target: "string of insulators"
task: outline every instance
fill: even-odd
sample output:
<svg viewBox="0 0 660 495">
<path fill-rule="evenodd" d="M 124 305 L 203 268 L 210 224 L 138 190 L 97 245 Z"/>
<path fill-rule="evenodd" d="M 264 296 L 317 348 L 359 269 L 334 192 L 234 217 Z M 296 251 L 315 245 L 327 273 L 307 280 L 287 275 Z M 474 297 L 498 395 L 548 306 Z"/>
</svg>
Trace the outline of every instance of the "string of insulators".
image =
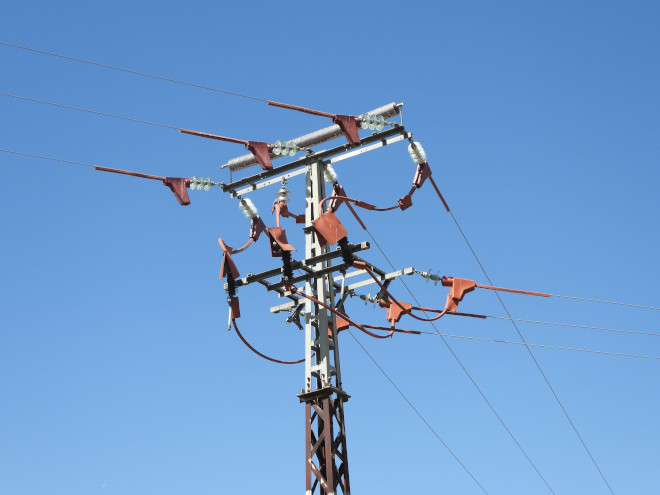
<svg viewBox="0 0 660 495">
<path fill-rule="evenodd" d="M 299 149 L 296 143 L 292 141 L 284 141 L 276 140 L 273 144 L 272 153 L 279 156 L 284 156 L 288 155 L 291 156 L 295 156 Z"/>
<path fill-rule="evenodd" d="M 217 185 L 211 179 L 210 177 L 205 177 L 207 178 L 201 177 L 200 178 L 193 176 L 190 180 L 190 190 L 195 189 L 200 190 L 204 189 L 206 191 L 210 190 L 211 186 Z"/>
<path fill-rule="evenodd" d="M 442 280 L 442 276 L 439 271 L 437 274 L 433 274 L 431 269 L 430 268 L 428 272 L 418 271 L 416 269 L 416 273 L 420 274 L 425 280 L 427 284 L 430 280 L 434 282 L 434 285 L 437 285 L 438 282 Z"/>
<path fill-rule="evenodd" d="M 241 198 L 239 204 L 239 208 L 246 218 L 251 220 L 258 216 L 259 213 L 258 210 L 252 201 L 248 198 Z"/>
<path fill-rule="evenodd" d="M 375 307 L 378 305 L 379 299 L 378 295 L 371 296 L 370 292 L 366 295 L 359 295 L 358 297 L 364 301 L 364 303 L 365 307 L 368 303 L 372 303 L 373 307 Z"/>
<path fill-rule="evenodd" d="M 368 129 L 380 131 L 384 128 L 386 122 L 382 115 L 373 115 L 363 114 L 360 118 L 360 125 L 362 129 Z"/>
</svg>

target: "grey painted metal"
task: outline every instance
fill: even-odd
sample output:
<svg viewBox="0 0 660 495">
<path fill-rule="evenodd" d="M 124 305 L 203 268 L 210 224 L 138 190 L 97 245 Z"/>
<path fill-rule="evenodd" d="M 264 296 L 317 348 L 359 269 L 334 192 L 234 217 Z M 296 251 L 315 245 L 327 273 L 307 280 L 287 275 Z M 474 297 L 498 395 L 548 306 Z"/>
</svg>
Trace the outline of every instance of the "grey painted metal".
<svg viewBox="0 0 660 495">
<path fill-rule="evenodd" d="M 339 378 L 339 373 L 335 362 L 336 352 L 330 353 L 330 342 L 327 331 L 331 322 L 334 326 L 334 316 L 329 315 L 327 310 L 306 299 L 305 304 L 305 374 L 304 393 L 333 386 L 332 377 Z M 310 165 L 306 178 L 306 209 L 305 213 L 306 227 L 311 227 L 312 221 L 320 216 L 319 201 L 327 196 L 323 176 L 323 163 L 317 161 Z M 312 295 L 319 300 L 332 306 L 335 302 L 330 299 L 331 294 L 328 287 L 333 282 L 331 273 L 307 280 L 305 284 L 305 292 Z M 306 230 L 305 258 L 309 259 L 328 252 L 330 247 L 326 244 L 322 248 L 314 230 L 310 228 Z M 313 270 L 321 270 L 325 267 L 323 261 L 310 266 Z M 337 347 L 337 342 L 333 340 L 333 352 Z"/>
<path fill-rule="evenodd" d="M 407 139 L 413 135 L 409 133 L 405 133 L 394 137 L 380 141 L 374 144 L 367 146 L 362 147 L 332 158 L 326 163 L 333 164 L 344 160 L 367 152 L 382 147 Z"/>
<path fill-rule="evenodd" d="M 302 261 L 292 260 L 291 265 L 294 270 L 298 269 L 309 270 L 313 273 L 309 268 L 316 265 L 342 256 L 339 250 L 330 251 L 329 249 L 317 255 Z M 264 280 L 274 277 L 281 276 L 283 272 L 281 267 L 254 274 L 250 273 L 245 277 L 235 280 L 235 284 L 236 288 L 248 285 L 255 282 L 263 282 L 264 285 L 270 285 Z M 357 252 L 369 249 L 371 244 L 365 241 L 356 245 L 350 245 L 351 252 Z M 225 282 L 224 289 L 227 290 L 228 286 Z"/>
<path fill-rule="evenodd" d="M 395 127 L 374 133 L 362 139 L 360 145 L 353 145 L 349 143 L 345 143 L 329 150 L 322 150 L 306 156 L 294 161 L 270 170 L 259 172 L 253 175 L 232 182 L 228 184 L 221 182 L 219 185 L 223 192 L 230 192 L 232 197 L 236 197 L 236 189 L 249 185 L 255 188 L 257 183 L 263 180 L 270 179 L 284 173 L 299 169 L 300 167 L 307 166 L 317 161 L 325 161 L 336 155 L 361 146 L 368 145 L 372 143 L 385 141 L 390 137 L 403 134 L 407 136 L 408 134 L 404 127 L 400 126 Z"/>
<path fill-rule="evenodd" d="M 271 178 L 243 188 L 231 193 L 231 197 L 242 196 L 254 191 L 277 183 L 277 184 L 281 183 L 282 179 L 286 179 L 287 180 L 293 177 L 307 173 L 306 172 L 306 168 L 302 165 L 301 168 L 297 170 Z"/>
<path fill-rule="evenodd" d="M 413 275 L 416 270 L 412 267 L 406 268 L 385 274 L 380 277 L 382 281 L 390 280 L 403 275 Z M 337 291 L 341 286 L 340 282 L 342 278 L 346 279 L 365 274 L 367 273 L 363 270 L 356 270 L 348 272 L 344 275 L 335 277 L 334 282 L 334 287 Z M 296 307 L 301 302 L 297 301 L 292 301 L 269 308 L 271 313 L 277 313 L 290 310 Z M 345 286 L 344 290 L 347 292 L 352 292 L 356 289 L 376 283 L 370 276 L 368 279 Z M 294 294 L 282 292 L 282 295 L 292 296 Z"/>
<path fill-rule="evenodd" d="M 363 153 L 395 143 L 409 138 L 412 134 L 408 133 L 404 133 L 396 136 L 378 141 L 368 146 L 364 146 L 342 154 L 332 157 L 323 163 L 333 164 Z M 307 169 L 301 168 L 295 171 L 276 176 L 260 182 L 256 182 L 250 185 L 234 191 L 231 193 L 232 197 L 244 195 L 256 190 L 281 182 L 282 179 L 288 179 L 305 173 Z"/>
<path fill-rule="evenodd" d="M 343 134 L 339 126 L 336 124 L 290 140 L 301 148 L 309 148 L 337 138 L 343 136 Z M 231 159 L 220 168 L 229 168 L 232 172 L 250 167 L 257 164 L 255 157 L 251 154 L 247 154 Z M 391 103 L 372 110 L 365 112 L 370 115 L 381 115 L 386 119 L 390 118 L 399 114 L 402 103 Z M 276 159 L 280 157 L 271 153 L 271 159 Z"/>
<path fill-rule="evenodd" d="M 400 276 L 406 275 L 410 275 L 414 274 L 414 268 L 410 267 L 404 269 L 389 273 L 384 275 L 380 277 L 382 281 L 393 279 Z M 348 285 L 345 289 L 346 290 L 352 291 L 359 288 L 376 283 L 371 277 L 368 279 L 352 284 Z"/>
</svg>

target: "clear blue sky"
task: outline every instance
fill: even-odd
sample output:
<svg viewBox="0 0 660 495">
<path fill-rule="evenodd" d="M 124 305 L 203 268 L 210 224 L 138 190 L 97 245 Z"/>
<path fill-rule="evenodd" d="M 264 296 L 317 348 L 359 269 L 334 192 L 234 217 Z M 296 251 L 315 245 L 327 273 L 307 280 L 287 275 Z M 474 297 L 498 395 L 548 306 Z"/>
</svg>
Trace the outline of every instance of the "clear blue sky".
<svg viewBox="0 0 660 495">
<path fill-rule="evenodd" d="M 2 41 L 332 112 L 356 114 L 392 101 L 404 102 L 404 123 L 425 146 L 437 182 L 496 285 L 657 306 L 659 194 L 659 3 L 650 1 L 506 2 L 250 2 L 52 2 L 6 3 L 0 23 Z M 191 192 L 192 205 L 183 209 L 159 183 L 95 172 L 88 168 L 0 153 L 3 179 L 0 214 L 4 234 L 0 249 L 0 492 L 4 495 L 110 495 L 254 493 L 288 494 L 304 492 L 304 410 L 295 396 L 303 384 L 303 368 L 273 365 L 252 355 L 226 327 L 226 298 L 219 280 L 219 236 L 236 246 L 245 241 L 249 227 L 233 201 L 218 192 Z M 267 107 L 264 103 L 164 82 L 0 46 L 1 91 L 186 128 L 266 141 L 291 138 L 326 125 L 324 119 Z M 534 353 L 616 494 L 660 494 L 659 361 L 536 348 Z M 362 342 L 490 494 L 550 494 L 437 336 L 425 336 L 376 341 L 359 335 Z M 344 387 L 352 397 L 346 408 L 352 493 L 482 493 L 351 339 L 341 335 Z M 217 167 L 243 151 L 240 146 L 181 135 L 175 131 L 1 97 L 0 148 L 170 176 L 204 175 L 227 182 L 229 173 Z M 451 346 L 557 494 L 609 494 L 523 346 L 450 339 Z M 413 266 L 486 282 L 457 230 L 430 187 L 423 188 L 408 211 L 363 216 L 396 267 Z M 659 333 L 660 312 L 566 300 L 504 295 L 513 317 Z M 402 144 L 344 162 L 336 170 L 350 195 L 380 205 L 389 204 L 408 190 L 415 169 Z M 257 347 L 284 360 L 302 357 L 303 334 L 267 309 L 280 300 L 254 286 L 240 291 L 245 334 Z M 520 329 L 531 343 L 660 356 L 660 337 L 520 323 Z M 510 321 L 444 319 L 437 325 L 442 332 L 519 341 Z M 236 259 L 243 274 L 277 265 L 261 243 Z M 462 310 L 504 316 L 493 293 L 469 294 Z M 442 306 L 447 290 L 412 278 L 407 281 L 425 306 Z M 358 321 L 383 325 L 384 313 L 353 302 L 347 308 Z M 268 224 L 274 188 L 253 196 Z M 291 181 L 292 211 L 303 211 L 301 181 Z M 343 211 L 352 242 L 369 240 Z M 303 236 L 290 224 L 289 238 L 303 254 Z M 374 248 L 364 256 L 383 267 L 388 266 Z M 403 301 L 410 300 L 399 283 L 392 289 Z M 406 327 L 430 330 L 419 322 L 406 321 Z"/>
</svg>

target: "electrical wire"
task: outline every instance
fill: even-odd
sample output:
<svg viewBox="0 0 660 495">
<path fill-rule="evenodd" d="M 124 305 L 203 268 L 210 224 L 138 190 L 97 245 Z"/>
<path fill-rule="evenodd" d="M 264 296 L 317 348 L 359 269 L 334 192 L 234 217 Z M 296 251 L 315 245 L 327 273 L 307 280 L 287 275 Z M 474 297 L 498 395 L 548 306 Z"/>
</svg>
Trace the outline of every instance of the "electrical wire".
<svg viewBox="0 0 660 495">
<path fill-rule="evenodd" d="M 612 332 L 636 334 L 639 335 L 653 336 L 660 337 L 660 333 L 647 332 L 639 331 L 616 329 L 601 327 L 589 326 L 551 322 L 505 317 L 498 316 L 484 315 L 486 318 L 490 318 L 504 320 L 510 320 L 529 323 L 576 328 L 595 330 Z"/>
<path fill-rule="evenodd" d="M 307 294 L 293 286 L 287 286 L 286 289 L 311 301 L 323 307 L 348 322 L 352 326 L 356 327 L 363 332 L 374 338 L 383 339 L 391 337 L 394 332 L 391 328 L 389 334 L 384 336 L 373 333 L 367 330 L 364 326 L 353 321 L 349 317 L 314 297 Z"/>
<path fill-rule="evenodd" d="M 472 340 L 519 345 L 526 345 L 522 342 L 510 341 L 505 340 L 468 336 L 434 332 L 429 332 L 417 330 L 410 330 L 398 328 L 391 328 L 371 325 L 361 324 L 362 327 L 371 329 L 387 331 L 390 333 L 385 337 L 389 337 L 393 332 L 414 335 L 423 335 L 440 336 L 452 338 Z M 654 356 L 612 352 L 588 349 L 567 347 L 528 343 L 529 346 L 536 347 L 583 352 L 634 358 L 660 360 L 660 356 Z"/>
<path fill-rule="evenodd" d="M 660 337 L 660 333 L 631 330 L 616 329 L 604 327 L 582 325 L 543 321 L 535 320 L 488 315 L 454 312 L 448 312 L 445 310 L 430 308 L 413 307 L 409 310 L 421 311 L 435 313 L 445 313 L 451 316 L 463 316 L 484 319 L 496 319 L 548 325 L 565 327 L 586 329 L 630 334 L 650 336 Z M 397 301 L 393 301 L 402 308 L 404 314 L 409 314 Z"/>
<path fill-rule="evenodd" d="M 430 322 L 437 320 L 446 314 L 448 310 L 436 311 L 439 313 L 437 316 L 429 318 L 423 318 L 416 316 L 411 310 L 414 308 L 405 308 L 388 290 L 381 282 L 376 276 L 371 269 L 365 265 L 364 267 L 359 267 L 354 264 L 354 267 L 362 269 L 366 271 L 380 288 L 383 293 L 388 296 L 391 301 L 400 308 L 403 314 L 407 314 L 416 319 L 420 321 Z M 426 308 L 418 308 L 426 314 L 424 310 Z"/>
<path fill-rule="evenodd" d="M 285 361 L 272 358 L 262 353 L 257 350 L 244 338 L 237 325 L 235 318 L 232 318 L 232 323 L 235 330 L 241 341 L 253 352 L 263 358 L 269 361 L 279 364 L 296 364 L 302 363 L 306 360 L 304 359 L 293 361 Z"/>
<path fill-rule="evenodd" d="M 18 155 L 37 158 L 41 159 L 54 161 L 85 166 L 95 168 L 101 165 L 98 165 L 87 163 L 67 160 L 56 158 L 37 155 L 20 152 L 9 150 L 4 149 L 0 149 L 0 152 L 3 152 Z"/>
<path fill-rule="evenodd" d="M 432 320 L 431 324 L 434 329 L 436 334 L 440 336 L 441 340 L 487 405 L 526 459 L 551 493 L 554 495 L 554 491 L 525 450 L 516 438 L 492 404 L 481 389 L 445 337 L 440 333 L 435 324 Z M 363 227 L 370 237 L 390 266 L 392 270 L 396 270 L 394 265 L 366 226 Z M 418 306 L 422 305 L 408 286 L 401 277 L 400 280 Z"/>
<path fill-rule="evenodd" d="M 138 71 L 100 63 L 84 59 L 72 57 L 18 45 L 4 42 L 0 42 L 1 45 L 41 54 L 78 62 L 114 70 L 165 81 L 188 86 L 211 91 L 244 98 L 258 101 L 267 102 L 268 100 L 252 96 L 211 87 L 179 80 Z"/>
<path fill-rule="evenodd" d="M 119 119 L 140 123 L 166 128 L 173 129 L 179 131 L 178 127 L 148 121 L 112 114 L 66 105 L 48 101 L 30 98 L 12 94 L 0 92 L 0 95 L 23 100 L 69 109 L 94 114 Z"/>
<path fill-rule="evenodd" d="M 503 300 L 498 292 L 494 292 L 506 313 L 511 320 L 511 322 L 523 343 L 538 370 L 571 426 L 583 447 L 612 495 L 614 495 L 614 491 L 604 475 L 601 469 L 568 413 L 550 382 L 526 341 L 522 333 L 516 324 Z M 489 283 L 494 285 L 460 225 L 453 213 L 448 209 L 447 211 L 451 216 L 455 224 L 469 248 Z"/>
<path fill-rule="evenodd" d="M 350 330 L 347 330 L 349 334 L 379 370 L 416 414 L 453 457 L 484 493 L 489 494 L 482 485 L 453 451 L 439 435 L 436 431 L 407 397 L 367 350 Z"/>
<path fill-rule="evenodd" d="M 660 311 L 660 307 L 656 307 L 640 305 L 618 302 L 603 300 L 586 298 L 571 296 L 552 294 L 549 295 L 552 297 L 571 299 L 585 301 L 603 303 L 617 305 L 646 309 L 656 310 Z"/>
<path fill-rule="evenodd" d="M 396 332 L 407 334 L 417 334 L 471 340 L 499 343 L 518 345 L 527 345 L 535 347 L 582 352 L 625 357 L 656 360 L 660 360 L 660 356 L 641 355 L 633 354 L 604 351 L 588 349 L 567 347 L 539 344 L 528 343 L 487 338 L 460 335 L 416 330 L 395 329 Z M 377 327 L 365 325 L 368 328 L 388 330 L 386 327 Z"/>
</svg>

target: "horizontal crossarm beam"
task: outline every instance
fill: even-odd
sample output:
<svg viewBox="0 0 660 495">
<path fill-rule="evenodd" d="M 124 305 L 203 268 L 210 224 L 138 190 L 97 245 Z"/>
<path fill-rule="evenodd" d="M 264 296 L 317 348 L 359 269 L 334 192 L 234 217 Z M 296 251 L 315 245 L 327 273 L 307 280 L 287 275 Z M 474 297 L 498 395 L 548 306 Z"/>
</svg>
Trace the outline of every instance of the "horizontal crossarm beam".
<svg viewBox="0 0 660 495">
<path fill-rule="evenodd" d="M 266 180 L 274 176 L 282 174 L 307 165 L 313 162 L 324 161 L 352 149 L 382 141 L 386 143 L 388 138 L 408 132 L 401 126 L 397 126 L 361 139 L 361 145 L 352 145 L 347 143 L 329 150 L 322 151 L 303 157 L 288 164 L 241 179 L 228 184 L 223 183 L 219 184 L 223 192 L 229 192 L 233 195 L 237 195 L 235 191 L 239 188 L 246 186 L 252 186 L 256 189 L 256 184 L 261 181 Z"/>
</svg>

